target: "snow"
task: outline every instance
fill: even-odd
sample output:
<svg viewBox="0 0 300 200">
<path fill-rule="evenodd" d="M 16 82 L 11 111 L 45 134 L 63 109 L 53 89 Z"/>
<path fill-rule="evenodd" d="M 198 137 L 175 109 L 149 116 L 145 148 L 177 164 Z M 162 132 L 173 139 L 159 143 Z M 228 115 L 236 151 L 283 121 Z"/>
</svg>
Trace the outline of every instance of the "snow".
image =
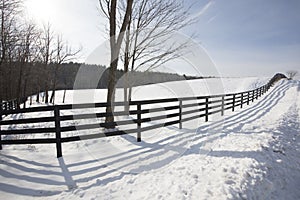
<svg viewBox="0 0 300 200">
<path fill-rule="evenodd" d="M 254 77 L 249 77 L 247 78 L 220 78 L 200 79 L 184 81 L 176 81 L 168 82 L 157 84 L 151 84 L 137 87 L 133 88 L 132 96 L 132 100 L 143 100 L 163 98 L 182 97 L 200 96 L 212 94 L 222 94 L 227 93 L 242 92 L 246 90 L 251 90 L 263 85 L 271 78 L 267 77 L 260 78 Z M 106 100 L 106 90 L 104 89 L 88 90 L 90 89 L 83 89 L 79 90 L 66 90 L 66 99 L 65 103 L 82 103 L 105 102 Z M 123 101 L 123 90 L 118 88 L 115 95 L 116 97 L 116 101 Z M 60 104 L 62 103 L 63 91 L 58 91 L 56 94 L 56 103 Z"/>
<path fill-rule="evenodd" d="M 3 146 L 0 163 L 0 191 L 1 199 L 174 199 L 300 199 L 300 169 L 300 81 L 293 81 L 281 80 L 257 101 L 234 112 L 227 111 L 222 118 L 218 115 L 209 118 L 209 122 L 205 123 L 202 119 L 184 123 L 182 130 L 175 125 L 142 133 L 142 142 L 137 143 L 135 134 L 76 142 L 63 145 L 63 157 L 57 159 L 55 153 L 55 145 L 37 145 Z M 134 99 L 173 97 L 172 95 L 183 96 L 208 94 L 216 94 L 249 90 L 265 83 L 267 79 L 252 78 L 220 80 L 215 79 L 181 82 L 173 82 L 137 87 L 134 93 Z M 79 92 L 92 94 L 93 98 L 83 98 L 79 101 L 105 98 L 104 90 L 93 91 L 83 90 Z M 68 103 L 76 101 L 74 91 L 67 91 Z M 61 101 L 62 92 L 58 92 L 57 102 Z M 5 120 L 15 117 L 20 116 L 7 116 Z M 121 90 L 119 96 L 121 100 Z"/>
</svg>

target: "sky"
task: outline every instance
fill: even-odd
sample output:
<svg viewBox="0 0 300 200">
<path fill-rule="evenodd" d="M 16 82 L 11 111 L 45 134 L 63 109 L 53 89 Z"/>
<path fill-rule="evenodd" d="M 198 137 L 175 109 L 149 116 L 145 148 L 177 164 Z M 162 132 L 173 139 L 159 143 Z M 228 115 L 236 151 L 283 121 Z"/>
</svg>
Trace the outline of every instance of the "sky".
<svg viewBox="0 0 300 200">
<path fill-rule="evenodd" d="M 187 27 L 179 33 L 187 37 L 193 34 L 193 42 L 197 44 L 201 50 L 197 51 L 205 55 L 193 61 L 189 58 L 171 63 L 170 66 L 174 66 L 173 71 L 179 73 L 194 74 L 193 68 L 186 65 L 192 65 L 206 59 L 210 59 L 214 69 L 200 72 L 206 75 L 234 76 L 270 76 L 277 72 L 285 72 L 288 70 L 300 70 L 300 0 L 291 0 L 287 1 L 281 0 L 248 0 L 216 0 L 212 1 L 204 0 L 189 0 L 187 4 L 192 4 L 191 11 L 191 16 L 198 18 L 195 23 Z M 25 0 L 25 6 L 28 17 L 40 23 L 50 22 L 56 31 L 63 34 L 66 40 L 74 46 L 82 45 L 83 49 L 79 61 L 84 62 L 95 62 L 106 65 L 109 59 L 105 59 L 109 54 L 104 52 L 102 56 L 97 57 L 97 52 L 104 47 L 107 49 L 108 45 L 104 43 L 107 37 L 105 33 L 105 28 L 107 28 L 107 21 L 101 13 L 98 6 L 98 0 Z"/>
</svg>

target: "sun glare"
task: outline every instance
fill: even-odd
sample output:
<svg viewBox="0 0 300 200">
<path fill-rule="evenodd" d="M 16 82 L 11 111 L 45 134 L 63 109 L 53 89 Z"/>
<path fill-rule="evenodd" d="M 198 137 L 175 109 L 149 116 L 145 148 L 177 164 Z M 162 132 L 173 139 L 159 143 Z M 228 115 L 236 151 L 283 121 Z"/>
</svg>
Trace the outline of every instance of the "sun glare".
<svg viewBox="0 0 300 200">
<path fill-rule="evenodd" d="M 54 9 L 55 1 L 51 0 L 26 0 L 25 3 L 26 12 L 28 15 L 28 16 L 33 18 L 39 22 L 43 23 L 50 22 L 52 21 L 55 16 L 55 11 Z"/>
</svg>

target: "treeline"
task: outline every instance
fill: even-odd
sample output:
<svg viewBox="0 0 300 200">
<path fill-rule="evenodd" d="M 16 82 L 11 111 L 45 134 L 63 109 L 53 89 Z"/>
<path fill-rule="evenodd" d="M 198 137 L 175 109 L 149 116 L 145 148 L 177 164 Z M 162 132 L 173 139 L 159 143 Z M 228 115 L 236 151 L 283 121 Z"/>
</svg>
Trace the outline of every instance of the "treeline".
<svg viewBox="0 0 300 200">
<path fill-rule="evenodd" d="M 128 85 L 131 87 L 149 84 L 159 83 L 171 81 L 186 80 L 203 78 L 204 77 L 189 76 L 181 75 L 173 73 L 157 72 L 153 71 L 130 71 L 126 73 L 123 69 L 116 69 L 116 78 L 115 82 L 116 88 L 124 88 L 124 86 Z M 73 80 L 75 82 L 71 82 L 71 85 L 64 85 L 65 88 L 72 89 L 75 87 L 77 89 L 107 89 L 109 80 L 109 68 L 105 68 L 105 66 L 97 65 L 93 65 L 81 64 L 80 66 L 82 71 L 85 71 L 87 76 L 82 75 L 75 77 L 69 77 L 69 80 Z M 63 70 L 60 77 L 60 80 L 65 80 Z M 75 65 L 72 71 L 77 69 Z M 95 85 L 95 79 L 98 82 Z M 70 67 L 67 69 L 70 70 Z M 78 73 L 79 75 L 82 73 Z M 127 80 L 127 84 L 125 83 Z"/>
<path fill-rule="evenodd" d="M 45 98 L 45 102 L 53 101 L 54 96 L 50 97 L 48 90 L 55 90 L 57 86 L 57 77 L 62 63 L 71 61 L 76 58 L 77 54 L 81 51 L 81 47 L 74 51 L 63 38 L 63 36 L 54 32 L 50 24 L 45 24 L 42 28 L 30 21 L 26 20 L 22 12 L 22 0 L 0 0 L 0 101 L 14 99 L 16 98 L 22 102 L 27 96 L 27 95 L 44 91 L 46 95 Z"/>
<path fill-rule="evenodd" d="M 58 65 L 54 63 L 51 63 L 46 66 L 42 63 L 37 62 L 33 63 L 17 63 L 10 63 L 10 66 L 4 67 L 2 73 L 6 75 L 3 78 L 5 83 L 1 95 L 4 100 L 9 100 L 19 98 L 21 97 L 26 98 L 29 96 L 37 94 L 44 91 L 57 90 L 74 89 L 103 89 L 108 87 L 109 73 L 109 69 L 104 66 L 69 62 L 70 63 L 62 63 Z M 148 72 L 135 71 L 131 72 L 128 72 L 128 80 L 130 80 L 130 86 L 136 86 L 171 81 L 186 80 L 188 79 L 203 78 L 203 77 L 188 76 L 169 73 L 155 72 L 150 71 Z M 123 89 L 125 78 L 124 80 L 125 74 L 123 70 L 117 70 L 116 77 L 116 86 Z M 90 75 L 88 77 L 80 76 L 79 69 L 86 72 Z M 97 84 L 95 85 L 94 83 L 96 78 Z"/>
</svg>

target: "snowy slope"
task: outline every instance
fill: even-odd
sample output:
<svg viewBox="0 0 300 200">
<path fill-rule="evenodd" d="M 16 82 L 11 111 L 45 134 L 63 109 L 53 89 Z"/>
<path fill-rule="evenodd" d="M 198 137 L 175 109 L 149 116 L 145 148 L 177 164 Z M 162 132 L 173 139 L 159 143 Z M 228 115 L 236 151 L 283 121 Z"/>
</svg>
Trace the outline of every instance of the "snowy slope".
<svg viewBox="0 0 300 200">
<path fill-rule="evenodd" d="M 59 159 L 55 157 L 55 145 L 7 146 L 1 151 L 0 170 L 0 191 L 1 199 L 105 199 L 299 199 L 300 171 L 300 81 L 284 81 L 279 82 L 260 99 L 256 102 L 245 108 L 232 113 L 227 111 L 223 118 L 217 117 L 213 118 L 207 123 L 197 120 L 184 124 L 181 130 L 174 126 L 158 129 L 149 133 L 143 133 L 143 142 L 135 143 L 135 135 L 130 135 L 85 141 L 63 145 L 64 157 Z M 237 85 L 234 90 L 246 90 L 256 85 L 257 81 L 237 84 L 237 80 L 227 81 Z M 176 81 L 168 84 L 176 86 Z M 198 87 L 201 83 L 194 82 Z"/>
<path fill-rule="evenodd" d="M 211 94 L 220 94 L 229 93 L 240 92 L 257 88 L 267 83 L 271 79 L 268 77 L 263 78 L 251 77 L 245 78 L 220 78 L 202 79 L 183 81 L 177 81 L 146 85 L 144 86 L 134 87 L 132 94 L 132 100 L 139 100 L 152 99 L 163 98 L 182 97 L 201 96 Z M 83 103 L 102 102 L 106 102 L 106 89 L 101 89 L 91 90 L 88 89 L 84 90 L 66 90 L 66 99 L 65 103 Z M 61 105 L 63 96 L 63 91 L 57 91 L 56 94 L 56 103 Z M 123 89 L 117 89 L 116 94 L 116 101 L 123 101 Z"/>
</svg>

